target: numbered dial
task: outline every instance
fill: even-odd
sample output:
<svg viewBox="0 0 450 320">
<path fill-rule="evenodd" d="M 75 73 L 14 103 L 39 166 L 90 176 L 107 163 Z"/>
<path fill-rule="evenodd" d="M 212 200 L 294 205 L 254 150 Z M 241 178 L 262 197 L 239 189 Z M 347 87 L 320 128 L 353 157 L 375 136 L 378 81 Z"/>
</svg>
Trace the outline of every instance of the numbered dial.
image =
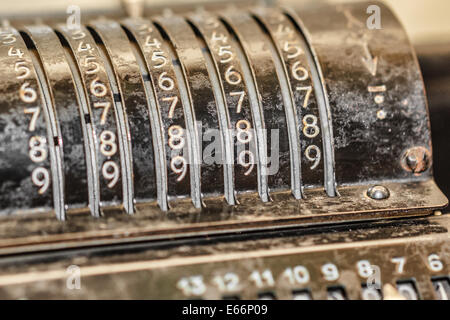
<svg viewBox="0 0 450 320">
<path fill-rule="evenodd" d="M 322 135 L 320 117 L 317 101 L 315 96 L 314 85 L 311 79 L 311 70 L 306 55 L 307 47 L 302 37 L 296 28 L 286 16 L 276 10 L 261 8 L 254 11 L 255 15 L 264 25 L 272 37 L 278 52 L 281 57 L 285 71 L 289 81 L 289 86 L 297 122 L 297 133 L 300 139 L 301 159 L 301 169 L 302 185 L 305 187 L 318 187 L 323 186 L 324 182 L 323 178 L 324 176 L 322 150 Z"/>
<path fill-rule="evenodd" d="M 58 193 L 58 187 L 53 190 L 53 176 L 58 174 L 52 170 L 51 160 L 55 161 L 55 154 L 51 144 L 53 137 L 51 133 L 49 111 L 43 100 L 39 83 L 31 56 L 20 34 L 14 28 L 2 28 L 0 32 L 0 52 L 1 58 L 0 76 L 6 85 L 1 87 L 0 99 L 0 135 L 1 139 L 0 156 L 2 164 L 2 172 L 16 172 L 12 175 L 2 174 L 0 180 L 0 205 L 2 210 L 10 208 L 19 208 L 24 211 L 35 209 L 44 208 L 48 210 L 53 208 L 53 192 Z"/>
<path fill-rule="evenodd" d="M 228 127 L 224 118 L 225 111 L 220 107 L 216 93 L 213 89 L 209 72 L 204 54 L 200 48 L 198 40 L 189 25 L 183 18 L 177 16 L 157 17 L 157 22 L 169 36 L 175 47 L 186 81 L 193 113 L 194 129 L 193 135 L 198 139 L 194 146 L 194 151 L 201 162 L 200 166 L 201 172 L 201 194 L 206 195 L 211 194 L 215 195 L 224 194 L 229 203 L 234 203 L 233 185 L 230 174 L 231 164 L 224 161 L 225 152 L 224 139 L 227 130 L 220 130 Z M 194 205 L 199 206 L 198 199 L 193 199 Z"/>
<path fill-rule="evenodd" d="M 297 198 L 301 198 L 299 162 L 292 165 L 293 157 L 300 151 L 293 146 L 298 146 L 298 139 L 295 134 L 295 123 L 291 123 L 294 119 L 292 106 L 286 98 L 280 83 L 280 78 L 284 77 L 277 69 L 275 52 L 268 36 L 262 32 L 256 21 L 248 13 L 234 13 L 228 12 L 223 15 L 226 22 L 232 29 L 243 45 L 243 49 L 247 55 L 256 86 L 258 97 L 259 108 L 263 122 L 263 132 L 260 141 L 265 147 L 265 151 L 261 157 L 265 159 L 266 169 L 266 179 L 270 190 L 288 189 L 292 187 L 292 192 Z"/>
<path fill-rule="evenodd" d="M 234 182 L 236 191 L 245 191 L 262 192 L 262 187 L 258 185 L 258 175 L 260 172 L 257 136 L 253 119 L 247 84 L 239 57 L 235 41 L 233 41 L 233 37 L 218 18 L 210 14 L 203 12 L 203 13 L 191 15 L 190 19 L 201 34 L 212 56 L 216 70 L 219 76 L 220 86 L 224 100 L 229 119 L 229 128 L 226 129 L 231 133 L 233 140 L 233 146 L 231 155 L 234 166 Z"/>
<path fill-rule="evenodd" d="M 48 26 L 30 26 L 25 29 L 37 48 L 43 67 L 43 71 L 48 83 L 42 84 L 48 87 L 48 99 L 47 104 L 54 109 L 56 125 L 59 129 L 58 134 L 53 137 L 54 144 L 61 148 L 63 156 L 63 176 L 59 178 L 63 181 L 65 205 L 57 214 L 60 219 L 64 219 L 65 213 L 65 208 L 71 209 L 84 208 L 93 208 L 95 199 L 93 192 L 92 168 L 91 147 L 87 139 L 92 133 L 86 125 L 85 116 L 85 110 L 83 110 L 78 97 L 72 73 L 64 49 L 55 32 Z M 47 81 L 42 78 L 42 82 Z"/>
<path fill-rule="evenodd" d="M 143 55 L 148 71 L 148 78 L 155 93 L 155 102 L 158 112 L 158 119 L 162 127 L 161 138 L 165 147 L 164 151 L 165 157 L 167 180 L 167 197 L 185 196 L 197 197 L 191 190 L 195 190 L 195 176 L 191 177 L 194 173 L 191 169 L 193 156 L 191 146 L 193 142 L 192 132 L 188 130 L 189 124 L 185 112 L 189 107 L 181 96 L 179 85 L 169 46 L 155 26 L 149 21 L 128 19 L 123 22 L 125 27 L 132 33 Z"/>
<path fill-rule="evenodd" d="M 111 67 L 115 74 L 110 76 L 110 80 L 113 85 L 116 107 L 119 111 L 123 121 L 122 139 L 128 148 L 128 165 L 132 164 L 132 168 L 128 170 L 128 202 L 125 206 L 128 213 L 134 213 L 134 202 L 143 202 L 158 199 L 160 206 L 164 201 L 163 192 L 159 189 L 161 185 L 157 186 L 156 180 L 161 181 L 161 164 L 155 161 L 153 134 L 155 131 L 151 124 L 152 120 L 148 97 L 144 88 L 141 70 L 136 60 L 135 54 L 132 50 L 125 32 L 117 22 L 104 20 L 91 22 L 93 32 L 99 37 L 104 44 L 111 62 Z"/>
<path fill-rule="evenodd" d="M 124 146 L 120 137 L 118 127 L 118 117 L 114 103 L 114 97 L 110 86 L 107 72 L 102 58 L 94 39 L 86 28 L 82 28 L 77 30 L 70 30 L 64 25 L 60 25 L 58 29 L 64 37 L 73 53 L 76 65 L 79 71 L 82 83 L 87 92 L 85 96 L 87 113 L 85 114 L 87 125 L 91 125 L 96 135 L 95 141 L 92 141 L 95 151 L 95 158 L 97 163 L 96 172 L 99 182 L 99 199 L 102 206 L 120 204 L 126 196 L 123 194 L 127 188 L 122 177 L 124 170 L 122 164 L 124 160 L 123 152 Z"/>
</svg>

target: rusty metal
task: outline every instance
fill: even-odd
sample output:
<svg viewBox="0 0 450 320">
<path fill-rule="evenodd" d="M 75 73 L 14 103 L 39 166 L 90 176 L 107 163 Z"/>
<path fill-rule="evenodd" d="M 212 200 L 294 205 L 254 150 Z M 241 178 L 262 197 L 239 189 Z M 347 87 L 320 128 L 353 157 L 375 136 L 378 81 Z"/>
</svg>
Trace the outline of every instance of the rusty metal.
<svg viewBox="0 0 450 320">
<path fill-rule="evenodd" d="M 425 148 L 421 147 L 415 147 L 406 151 L 402 158 L 402 165 L 404 169 L 413 173 L 419 175 L 426 171 L 430 168 L 431 164 L 431 155 L 429 151 Z"/>
</svg>

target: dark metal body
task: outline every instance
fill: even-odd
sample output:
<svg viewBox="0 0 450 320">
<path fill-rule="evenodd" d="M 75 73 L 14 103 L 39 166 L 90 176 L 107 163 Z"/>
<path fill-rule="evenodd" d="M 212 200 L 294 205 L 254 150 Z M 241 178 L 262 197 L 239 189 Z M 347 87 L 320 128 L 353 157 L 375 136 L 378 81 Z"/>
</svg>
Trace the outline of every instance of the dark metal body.
<svg viewBox="0 0 450 320">
<path fill-rule="evenodd" d="M 43 175 L 31 180 L 35 145 L 30 145 L 29 115 L 21 111 L 17 93 L 23 83 L 14 68 L 15 61 L 7 45 L 15 31 L 4 28 L 1 35 L 5 81 L 0 102 L 0 133 L 2 158 L 0 211 L 5 218 L 0 222 L 0 296 L 7 298 L 242 298 L 272 297 L 287 299 L 298 296 L 314 298 L 391 298 L 390 284 L 402 294 L 411 283 L 419 299 L 444 298 L 449 261 L 448 217 L 424 217 L 439 214 L 448 202 L 433 180 L 431 133 L 424 87 L 416 57 L 400 24 L 388 8 L 382 6 L 383 30 L 368 30 L 365 25 L 367 4 L 312 4 L 300 9 L 271 7 L 226 7 L 208 13 L 204 9 L 167 11 L 144 19 L 89 19 L 81 30 L 73 32 L 58 21 L 48 21 L 52 27 L 17 25 L 25 42 L 18 42 L 30 67 L 29 81 L 37 90 L 43 110 L 35 131 L 48 139 L 48 156 L 39 165 L 48 169 L 50 185 L 43 196 L 35 196 Z M 369 263 L 381 268 L 381 288 L 367 292 L 363 266 Z M 77 292 L 67 288 L 65 267 L 71 265 L 81 267 L 83 288 Z M 398 258 L 405 258 L 403 269 L 398 269 Z M 209 154 L 216 162 L 206 162 Z"/>
</svg>

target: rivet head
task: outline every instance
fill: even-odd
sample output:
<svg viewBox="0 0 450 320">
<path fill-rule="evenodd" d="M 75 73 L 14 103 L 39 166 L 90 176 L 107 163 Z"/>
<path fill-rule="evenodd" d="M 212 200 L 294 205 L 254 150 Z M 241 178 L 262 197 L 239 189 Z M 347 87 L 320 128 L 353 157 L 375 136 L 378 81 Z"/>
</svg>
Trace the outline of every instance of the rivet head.
<svg viewBox="0 0 450 320">
<path fill-rule="evenodd" d="M 370 188 L 369 188 L 367 192 L 367 196 L 375 200 L 384 200 L 388 198 L 389 198 L 390 194 L 389 190 L 386 187 L 382 186 L 374 186 Z"/>
</svg>

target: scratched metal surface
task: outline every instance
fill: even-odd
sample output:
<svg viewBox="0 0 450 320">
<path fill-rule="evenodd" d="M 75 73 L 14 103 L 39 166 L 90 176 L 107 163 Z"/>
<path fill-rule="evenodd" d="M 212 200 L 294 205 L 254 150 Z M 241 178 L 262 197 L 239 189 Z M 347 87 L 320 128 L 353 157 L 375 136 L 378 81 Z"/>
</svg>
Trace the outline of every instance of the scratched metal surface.
<svg viewBox="0 0 450 320">
<path fill-rule="evenodd" d="M 276 231 L 269 233 L 207 239 L 193 241 L 174 241 L 135 246 L 114 247 L 106 257 L 102 251 L 94 248 L 86 251 L 68 251 L 55 254 L 23 256 L 19 259 L 6 257 L 0 259 L 1 270 L 0 275 L 0 296 L 5 299 L 196 299 L 221 299 L 227 297 L 246 299 L 257 299 L 260 293 L 270 293 L 278 299 L 293 299 L 293 292 L 307 289 L 313 299 L 328 299 L 327 289 L 339 287 L 344 289 L 348 299 L 362 299 L 362 285 L 368 281 L 358 273 L 357 262 L 364 260 L 369 261 L 380 268 L 380 280 L 385 299 L 389 297 L 384 285 L 396 286 L 398 281 L 411 280 L 415 283 L 419 299 L 438 299 L 437 290 L 432 284 L 432 279 L 444 279 L 449 276 L 449 217 L 438 217 L 397 222 L 387 222 L 295 230 Z M 290 282 L 285 270 L 301 265 L 309 271 L 309 281 L 302 283 Z M 66 282 L 72 283 L 66 270 L 71 264 L 81 269 L 81 285 L 79 290 L 69 290 Z M 202 290 L 187 293 L 179 281 L 190 277 L 201 277 Z M 228 289 L 220 288 L 215 277 L 230 274 L 239 279 L 235 286 L 230 285 Z M 273 280 L 259 285 L 252 280 L 251 274 L 256 271 L 260 273 L 270 270 Z M 340 273 L 336 279 L 326 279 L 321 271 L 321 266 L 332 263 Z M 429 261 L 431 255 L 437 255 L 442 264 L 442 268 L 430 268 Z M 390 259 L 402 257 L 406 259 L 402 268 Z"/>
<path fill-rule="evenodd" d="M 125 32 L 119 23 L 111 20 L 106 21 L 100 20 L 91 22 L 90 26 L 102 40 L 108 52 L 119 90 L 119 96 L 123 109 L 126 126 L 122 137 L 116 138 L 128 140 L 130 151 L 130 159 L 132 163 L 132 172 L 130 176 L 129 195 L 128 203 L 123 205 L 129 214 L 134 213 L 134 203 L 138 202 L 153 201 L 157 199 L 158 180 L 160 176 L 161 166 L 159 161 L 155 161 L 154 144 L 152 136 L 155 132 L 152 123 L 150 108 L 143 84 L 142 74 Z"/>
<path fill-rule="evenodd" d="M 79 97 L 86 100 L 86 104 L 89 111 L 87 118 L 90 122 L 96 135 L 96 141 L 94 142 L 95 156 L 92 158 L 97 159 L 97 167 L 98 172 L 95 178 L 99 180 L 98 187 L 98 201 L 100 201 L 100 207 L 120 204 L 126 197 L 124 193 L 126 189 L 123 185 L 126 179 L 121 178 L 122 174 L 119 174 L 115 182 L 98 176 L 104 166 L 113 163 L 117 166 L 119 172 L 126 172 L 122 165 L 122 161 L 124 150 L 121 144 L 116 153 L 101 152 L 103 136 L 107 133 L 118 136 L 118 111 L 114 108 L 110 108 L 110 113 L 105 113 L 103 108 L 97 106 L 112 106 L 114 103 L 114 97 L 108 79 L 108 75 L 105 64 L 101 57 L 100 50 L 97 46 L 94 39 L 85 28 L 76 31 L 68 29 L 66 25 L 62 24 L 58 26 L 58 32 L 63 34 L 59 39 L 65 39 L 63 43 L 67 51 L 72 52 L 73 56 L 69 53 L 68 58 L 73 60 L 73 69 L 79 68 L 79 72 L 80 82 L 77 86 L 79 91 L 83 89 L 83 85 L 87 88 L 92 82 L 105 85 L 96 91 L 88 90 L 86 94 Z M 91 50 L 78 51 L 78 41 L 79 37 L 83 39 L 85 47 Z M 90 62 L 86 64 L 86 60 Z"/>
<path fill-rule="evenodd" d="M 0 95 L 1 101 L 0 106 L 0 165 L 2 172 L 10 172 L 6 174 L 2 174 L 0 182 L 0 210 L 19 208 L 23 210 L 39 208 L 51 209 L 53 205 L 53 193 L 51 179 L 52 173 L 49 156 L 50 152 L 47 144 L 41 144 L 41 153 L 37 155 L 42 160 L 38 165 L 30 158 L 29 141 L 33 136 L 43 137 L 41 141 L 46 141 L 53 136 L 47 133 L 48 123 L 48 117 L 41 116 L 30 125 L 31 115 L 26 113 L 41 110 L 43 103 L 35 70 L 30 55 L 26 53 L 26 46 L 16 30 L 12 30 L 13 38 L 1 44 L 0 51 L 1 56 L 6 58 L 1 59 L 1 79 L 2 83 Z M 47 187 L 43 185 L 39 192 L 35 187 L 31 180 L 34 170 L 46 170 L 50 182 Z M 16 48 L 25 54 L 21 57 L 8 57 L 9 43 L 16 39 Z M 22 86 L 35 91 L 33 95 L 26 96 L 28 103 L 24 104 L 20 94 Z M 14 66 L 18 60 L 22 70 L 15 70 Z M 2 38 L 9 31 L 5 30 L 2 34 Z M 21 108 L 17 108 L 21 104 L 25 105 Z M 22 78 L 18 82 L 16 77 Z M 42 114 L 46 113 L 43 108 Z"/>
<path fill-rule="evenodd" d="M 138 206 L 135 217 L 127 216 L 119 209 L 115 213 L 110 212 L 102 219 L 94 220 L 86 214 L 69 216 L 68 221 L 63 224 L 55 220 L 50 213 L 44 216 L 33 215 L 1 220 L 0 229 L 1 238 L 0 255 L 4 255 L 31 252 L 60 250 L 64 248 L 84 248 L 94 246 L 102 247 L 121 243 L 136 244 L 147 241 L 216 236 L 222 234 L 235 234 L 265 230 L 274 230 L 292 227 L 307 228 L 313 226 L 345 223 L 351 221 L 372 221 L 429 215 L 435 210 L 434 205 L 445 206 L 446 199 L 432 181 L 427 183 L 387 184 L 393 196 L 385 201 L 372 200 L 366 196 L 366 188 L 354 186 L 341 188 L 341 198 L 328 198 L 321 189 L 311 190 L 311 197 L 299 203 L 287 191 L 273 194 L 273 202 L 263 203 L 252 195 L 243 196 L 239 198 L 241 205 L 234 207 L 225 207 L 222 199 L 209 199 L 206 204 L 206 208 L 202 210 L 193 208 L 189 200 L 177 203 L 168 214 L 163 214 L 155 204 Z M 416 197 L 419 190 L 422 197 Z"/>
<path fill-rule="evenodd" d="M 388 8 L 380 4 L 383 21 L 383 29 L 369 30 L 366 25 L 368 3 L 329 5 L 318 3 L 308 9 L 298 10 L 297 14 L 303 23 L 305 31 L 322 70 L 324 86 L 327 90 L 334 136 L 334 143 L 336 178 L 338 185 L 357 182 L 402 179 L 420 180 L 431 177 L 431 169 L 415 174 L 404 170 L 401 159 L 409 148 L 424 147 L 427 153 L 431 153 L 431 142 L 428 113 L 423 83 L 417 61 L 404 30 L 396 18 Z"/>
<path fill-rule="evenodd" d="M 224 185 L 228 177 L 214 167 L 202 172 L 202 183 L 185 184 L 181 193 L 172 194 L 170 210 L 164 214 L 164 180 L 157 175 L 168 167 L 157 155 L 159 145 L 153 134 L 158 131 L 154 112 L 158 105 L 152 102 L 147 86 L 150 77 L 138 52 L 147 42 L 144 35 L 140 49 L 118 23 L 94 27 L 104 38 L 95 37 L 106 56 L 111 55 L 109 77 L 117 78 L 121 91 L 115 90 L 115 98 L 129 107 L 128 111 L 141 119 L 130 118 L 132 135 L 123 135 L 134 147 L 132 154 L 141 158 L 135 165 L 136 198 L 132 196 L 134 184 L 125 184 L 124 206 L 103 206 L 104 217 L 92 220 L 92 206 L 85 205 L 79 210 L 69 210 L 68 222 L 55 221 L 54 212 L 47 211 L 49 198 L 42 199 L 45 204 L 30 203 L 37 213 L 47 213 L 0 219 L 0 297 L 11 299 L 24 298 L 221 298 L 228 296 L 253 299 L 262 293 L 269 293 L 281 299 L 291 299 L 294 291 L 308 289 L 314 299 L 327 299 L 327 289 L 338 286 L 345 288 L 348 298 L 360 300 L 363 280 L 356 271 L 357 260 L 370 260 L 381 267 L 383 283 L 395 286 L 398 280 L 415 280 L 420 299 L 437 299 L 437 292 L 431 281 L 436 277 L 449 280 L 448 216 L 416 219 L 417 216 L 438 214 L 448 201 L 432 180 L 431 140 L 423 85 L 415 57 L 402 28 L 389 10 L 382 5 L 383 30 L 369 31 L 365 26 L 367 3 L 335 6 L 321 3 L 297 10 L 303 21 L 293 19 L 288 25 L 300 24 L 295 34 L 304 33 L 317 60 L 318 66 L 310 61 L 310 69 L 321 68 L 323 89 L 331 105 L 329 115 L 319 114 L 323 123 L 329 118 L 334 137 L 326 134 L 325 139 L 334 144 L 333 155 L 328 157 L 326 166 L 335 165 L 338 197 L 331 197 L 323 191 L 335 188 L 334 177 L 319 171 L 326 181 L 310 185 L 305 199 L 295 200 L 300 187 L 293 185 L 289 154 L 283 154 L 282 179 L 270 178 L 270 202 L 264 203 L 254 184 L 232 186 L 241 193 L 235 194 Z M 211 74 L 215 70 L 206 59 L 219 60 L 211 52 L 205 30 L 195 30 L 182 19 L 165 14 L 158 19 L 164 22 L 158 31 L 172 30 L 162 36 L 175 68 L 189 68 L 187 79 L 171 73 L 179 82 L 189 81 L 190 89 L 196 89 L 195 108 L 208 111 L 199 115 L 206 120 L 206 127 L 220 128 L 219 102 L 225 93 L 216 87 Z M 285 109 L 290 103 L 279 93 L 289 91 L 286 86 L 278 87 L 287 74 L 279 71 L 284 62 L 281 50 L 276 51 L 277 24 L 270 24 L 281 19 L 269 15 L 257 21 L 241 7 L 234 15 L 241 10 L 249 23 L 236 27 L 234 33 L 247 35 L 240 45 L 231 28 L 223 29 L 237 45 L 260 48 L 251 52 L 253 60 L 241 55 L 259 74 L 259 84 L 264 83 L 263 94 L 252 102 Z M 287 269 L 303 264 L 312 272 L 309 284 L 288 283 L 283 275 Z M 17 120 L 15 131 L 20 132 L 26 125 L 21 114 L 4 115 L 11 107 L 11 89 L 18 90 L 15 80 L 7 89 L 0 110 L 5 118 Z M 86 273 L 79 291 L 67 290 L 67 265 L 79 265 Z M 87 190 L 90 182 L 77 177 L 78 171 L 73 176 L 60 174 L 72 190 L 68 195 L 72 198 Z M 237 274 L 242 281 L 237 289 L 223 291 L 215 279 L 229 273 Z M 390 198 L 379 201 L 367 197 L 367 189 L 377 182 L 390 189 Z M 276 283 L 259 286 L 249 280 L 250 273 L 270 270 Z M 340 277 L 327 282 L 319 268 L 327 263 L 334 263 L 340 270 Z M 186 293 L 186 277 L 203 276 L 204 290 Z M 79 112 L 71 86 L 62 85 L 57 88 L 59 100 L 64 90 L 71 90 L 72 98 L 58 107 L 72 105 L 71 113 Z M 397 272 L 390 259 L 401 256 L 407 259 L 405 272 Z M 445 265 L 438 271 L 429 267 L 429 258 L 436 253 Z M 15 145 L 6 138 L 13 152 L 17 146 L 23 160 L 25 144 Z M 72 124 L 80 122 L 86 136 L 87 123 L 72 115 Z M 278 125 L 286 114 L 279 111 L 280 122 L 269 116 L 270 126 Z M 198 200 L 201 194 L 204 206 L 193 205 L 189 195 Z M 27 199 L 27 193 L 18 192 L 12 200 Z M 81 151 L 71 160 L 75 162 L 84 157 Z M 63 75 L 70 85 L 69 73 L 66 67 Z M 228 206 L 235 195 L 238 205 Z M 79 129 L 73 139 L 79 139 L 83 135 Z M 180 6 L 174 12 L 187 12 Z M 285 150 L 289 141 L 286 137 L 283 141 Z M 134 218 L 125 214 L 135 210 Z M 406 150 L 411 158 L 405 161 Z M 55 212 L 64 210 L 64 203 Z"/>
<path fill-rule="evenodd" d="M 160 215 L 157 224 L 150 226 L 157 233 L 178 214 L 200 213 L 190 222 L 213 222 L 208 227 L 213 228 L 240 224 L 232 215 L 238 213 L 246 217 L 246 224 L 260 229 L 262 220 L 267 225 L 304 220 L 303 224 L 325 222 L 323 214 L 336 215 L 336 222 L 346 219 L 379 218 L 392 215 L 428 214 L 445 206 L 447 202 L 435 185 L 431 176 L 431 151 L 428 114 L 420 72 L 412 49 L 403 30 L 392 13 L 383 7 L 384 29 L 369 31 L 362 22 L 363 4 L 339 5 L 321 5 L 302 8 L 299 19 L 292 10 L 282 20 L 278 17 L 268 32 L 244 7 L 239 13 L 229 9 L 220 13 L 224 24 L 245 53 L 238 60 L 249 65 L 250 79 L 257 94 L 251 99 L 258 107 L 251 110 L 261 118 L 260 128 L 279 130 L 279 170 L 271 174 L 258 171 L 260 181 L 267 179 L 268 185 L 261 187 L 258 195 L 252 187 L 250 193 L 234 194 L 236 180 L 232 175 L 232 165 L 226 163 L 230 145 L 224 142 L 229 119 L 223 105 L 223 93 L 213 81 L 214 66 L 206 61 L 214 58 L 183 16 L 170 13 L 152 18 L 172 49 L 173 62 L 182 71 L 175 76 L 188 97 L 186 102 L 192 115 L 188 122 L 193 129 L 196 120 L 201 120 L 203 137 L 212 129 L 221 130 L 215 163 L 193 164 L 201 168 L 201 175 L 192 175 L 196 183 L 191 183 L 191 200 L 184 193 L 179 196 L 180 206 L 174 203 L 170 214 L 162 214 L 167 208 L 167 166 L 161 152 L 164 141 L 161 136 L 157 106 L 150 99 L 154 92 L 150 89 L 148 71 L 130 38 L 117 21 L 101 19 L 90 23 L 90 32 L 104 53 L 104 64 L 109 67 L 109 81 L 114 88 L 115 107 L 124 119 L 116 128 L 120 128 L 121 152 L 127 154 L 123 206 L 110 209 L 134 213 L 136 203 L 153 209 L 136 210 Z M 277 22 L 287 21 L 288 15 L 292 21 L 284 26 L 299 38 L 306 36 L 302 49 L 314 56 L 306 58 L 315 86 L 319 85 L 322 91 L 316 91 L 323 142 L 323 189 L 308 190 L 306 198 L 296 202 L 290 195 L 300 199 L 303 186 L 299 182 L 300 166 L 295 147 L 298 143 L 297 126 L 301 121 L 286 93 L 290 94 L 285 63 L 275 45 Z M 73 131 L 64 123 L 62 140 L 65 151 L 65 176 L 57 177 L 66 184 L 67 209 L 72 209 L 72 199 L 89 190 L 89 207 L 86 203 L 80 210 L 98 211 L 97 197 L 92 193 L 92 185 L 98 177 L 82 171 L 84 161 L 91 163 L 88 150 L 92 145 L 80 131 Z M 55 73 L 48 76 L 57 95 L 53 102 L 57 110 L 66 110 L 71 102 L 69 125 L 80 125 L 85 136 L 90 123 L 76 111 L 80 100 L 74 90 L 67 91 L 68 102 L 61 97 L 66 87 L 54 88 L 60 70 L 55 68 Z M 46 46 L 50 38 L 57 44 L 57 37 L 49 27 L 45 27 L 46 37 L 37 45 L 46 68 L 51 70 L 50 48 Z M 367 189 L 377 183 L 389 185 L 392 196 L 386 201 L 377 201 L 366 196 Z M 195 134 L 190 145 L 192 155 L 203 153 L 210 145 Z M 66 59 L 59 57 L 66 67 L 63 71 L 67 83 L 73 85 Z M 258 139 L 258 144 L 266 144 L 266 152 L 271 148 L 270 133 L 264 139 Z M 335 17 L 330 24 L 319 15 Z M 260 155 L 267 164 L 268 153 Z M 347 184 L 358 185 L 351 189 L 344 189 Z M 341 194 L 334 197 L 336 187 Z M 162 211 L 153 211 L 157 204 Z M 233 207 L 235 196 L 239 203 Z M 266 197 L 270 191 L 271 201 Z"/>
<path fill-rule="evenodd" d="M 193 111 L 193 119 L 194 131 L 190 133 L 197 139 L 195 144 L 191 144 L 191 148 L 194 148 L 194 153 L 197 153 L 201 163 L 195 163 L 193 164 L 199 166 L 201 171 L 199 183 L 196 184 L 200 189 L 196 194 L 202 193 L 202 196 L 223 194 L 227 199 L 235 196 L 229 194 L 231 182 L 227 173 L 229 166 L 223 159 L 224 155 L 226 151 L 221 133 L 221 128 L 219 116 L 220 112 L 218 102 L 221 97 L 216 96 L 216 92 L 213 91 L 209 73 L 203 54 L 195 35 L 193 31 L 189 26 L 185 19 L 179 16 L 164 16 L 160 17 L 156 17 L 156 21 L 167 34 L 173 43 L 182 67 L 189 94 L 191 107 Z M 206 152 L 211 140 L 216 142 L 213 152 Z M 201 199 L 192 199 L 195 206 L 199 208 Z M 216 159 L 222 159 L 217 162 Z"/>
<path fill-rule="evenodd" d="M 88 149 L 92 147 L 87 140 L 87 135 L 90 130 L 86 125 L 82 107 L 79 102 L 72 74 L 62 46 L 57 36 L 49 26 L 39 25 L 25 27 L 25 31 L 33 41 L 40 58 L 46 79 L 40 79 L 41 83 L 46 80 L 49 90 L 46 94 L 50 97 L 49 102 L 54 110 L 58 133 L 52 137 L 55 147 L 59 147 L 61 151 L 63 174 L 57 177 L 63 183 L 62 193 L 58 197 L 63 200 L 64 206 L 55 206 L 56 214 L 59 219 L 64 220 L 67 209 L 87 207 L 91 204 L 92 196 L 92 176 L 90 172 Z M 54 199 L 55 204 L 59 202 Z"/>
</svg>

